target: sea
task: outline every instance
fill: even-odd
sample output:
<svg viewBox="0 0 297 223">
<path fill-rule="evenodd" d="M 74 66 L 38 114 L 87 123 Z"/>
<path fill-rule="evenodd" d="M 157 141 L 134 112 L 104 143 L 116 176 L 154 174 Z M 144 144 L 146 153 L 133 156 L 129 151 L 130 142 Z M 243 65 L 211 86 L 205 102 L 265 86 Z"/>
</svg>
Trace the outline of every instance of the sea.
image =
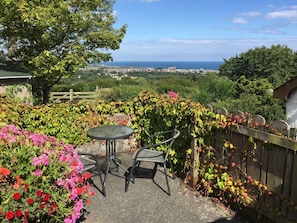
<svg viewBox="0 0 297 223">
<path fill-rule="evenodd" d="M 195 69 L 214 70 L 218 70 L 221 64 L 222 66 L 223 62 L 224 61 L 115 61 L 111 62 L 102 63 L 99 65 L 113 66 L 122 67 L 126 67 L 147 68 L 156 68 L 154 69 L 163 68 L 174 67 L 177 69 Z"/>
</svg>

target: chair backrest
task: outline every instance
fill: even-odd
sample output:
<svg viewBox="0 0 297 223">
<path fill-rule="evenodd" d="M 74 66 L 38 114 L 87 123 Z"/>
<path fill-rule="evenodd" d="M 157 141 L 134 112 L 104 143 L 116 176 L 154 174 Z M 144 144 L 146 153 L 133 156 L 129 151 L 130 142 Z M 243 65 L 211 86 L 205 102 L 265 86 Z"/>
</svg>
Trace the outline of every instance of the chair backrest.
<svg viewBox="0 0 297 223">
<path fill-rule="evenodd" d="M 173 130 L 169 130 L 156 133 L 149 137 L 146 142 L 144 146 L 146 147 L 155 148 L 159 148 L 163 146 L 165 146 L 166 151 L 162 151 L 165 153 L 166 153 L 166 157 L 165 157 L 166 159 L 171 149 L 173 143 L 180 134 L 180 131 L 175 129 Z"/>
</svg>

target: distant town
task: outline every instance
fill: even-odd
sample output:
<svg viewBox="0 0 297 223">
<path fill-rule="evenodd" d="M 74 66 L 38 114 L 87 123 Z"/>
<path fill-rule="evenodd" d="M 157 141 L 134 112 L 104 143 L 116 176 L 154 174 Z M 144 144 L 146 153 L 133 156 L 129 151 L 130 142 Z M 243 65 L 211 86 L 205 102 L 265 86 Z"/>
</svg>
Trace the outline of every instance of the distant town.
<svg viewBox="0 0 297 223">
<path fill-rule="evenodd" d="M 98 66 L 90 66 L 85 69 L 88 70 L 99 70 L 98 74 L 99 76 L 103 75 L 107 75 L 111 76 L 116 79 L 120 79 L 120 78 L 128 76 L 128 74 L 139 73 L 179 73 L 179 74 L 183 73 L 187 74 L 191 73 L 200 74 L 202 75 L 209 72 L 218 72 L 218 70 L 207 70 L 202 68 L 198 69 L 179 69 L 175 67 L 159 68 L 150 68 L 130 67 L 125 67 L 111 66 L 102 65 Z"/>
</svg>

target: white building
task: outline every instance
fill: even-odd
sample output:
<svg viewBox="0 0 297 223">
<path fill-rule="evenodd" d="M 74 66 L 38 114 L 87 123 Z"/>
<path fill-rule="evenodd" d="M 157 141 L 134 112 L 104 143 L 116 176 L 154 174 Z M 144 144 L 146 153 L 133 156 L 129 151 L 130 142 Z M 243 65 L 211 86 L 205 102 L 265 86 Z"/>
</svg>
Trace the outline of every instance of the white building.
<svg viewBox="0 0 297 223">
<path fill-rule="evenodd" d="M 279 87 L 273 90 L 273 97 L 281 99 L 286 101 L 286 122 L 293 128 L 297 128 L 297 77 L 295 77 Z"/>
</svg>

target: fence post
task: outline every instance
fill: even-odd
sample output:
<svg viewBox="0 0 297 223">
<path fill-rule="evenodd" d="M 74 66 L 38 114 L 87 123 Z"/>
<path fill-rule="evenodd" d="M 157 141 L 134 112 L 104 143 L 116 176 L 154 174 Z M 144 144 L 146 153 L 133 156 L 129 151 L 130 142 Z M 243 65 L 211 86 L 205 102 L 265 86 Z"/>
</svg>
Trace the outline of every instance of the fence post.
<svg viewBox="0 0 297 223">
<path fill-rule="evenodd" d="M 70 102 L 74 101 L 73 100 L 73 89 L 70 89 Z"/>
<path fill-rule="evenodd" d="M 199 157 L 197 145 L 197 138 L 191 136 L 191 142 L 190 144 L 192 152 L 191 153 L 191 161 L 190 172 L 191 176 L 190 181 L 190 185 L 193 189 L 195 187 L 198 181 L 198 168 L 197 168 L 199 164 Z M 192 121 L 190 131 L 190 136 L 195 127 L 195 122 L 193 123 Z"/>
</svg>

